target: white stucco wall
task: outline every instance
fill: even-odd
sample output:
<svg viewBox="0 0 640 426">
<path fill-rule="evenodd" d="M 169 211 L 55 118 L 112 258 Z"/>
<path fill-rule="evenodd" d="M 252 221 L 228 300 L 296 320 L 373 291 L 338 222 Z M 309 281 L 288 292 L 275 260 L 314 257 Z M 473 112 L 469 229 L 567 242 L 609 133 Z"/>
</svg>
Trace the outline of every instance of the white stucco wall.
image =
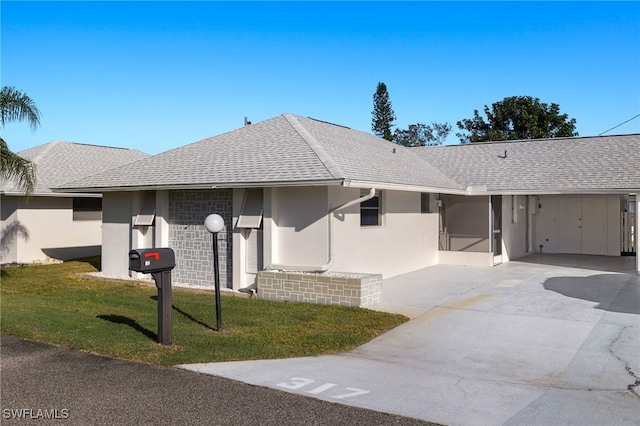
<svg viewBox="0 0 640 426">
<path fill-rule="evenodd" d="M 444 265 L 472 266 L 475 267 L 489 267 L 494 266 L 494 257 L 493 253 L 470 252 L 458 251 L 439 251 L 438 263 Z"/>
<path fill-rule="evenodd" d="M 330 271 L 381 274 L 386 278 L 437 264 L 438 217 L 436 213 L 420 214 L 420 192 L 382 191 L 382 226 L 360 227 L 360 205 L 356 204 L 335 214 L 332 220 L 333 262 Z M 273 264 L 283 265 L 293 269 L 297 266 L 322 266 L 329 262 L 329 227 L 327 214 L 329 210 L 360 197 L 361 189 L 337 187 L 313 187 L 265 189 L 264 234 L 264 263 L 266 267 Z"/>
<path fill-rule="evenodd" d="M 169 226 L 168 222 L 169 212 L 169 191 L 156 191 L 156 203 L 155 226 L 154 238 L 155 237 L 154 247 L 168 247 L 169 241 Z"/>
<path fill-rule="evenodd" d="M 536 201 L 535 213 L 532 217 L 535 231 L 534 236 L 534 252 L 539 253 L 558 253 L 558 196 L 537 196 Z"/>
<path fill-rule="evenodd" d="M 125 277 L 129 275 L 129 265 L 128 254 L 131 244 L 132 193 L 122 192 L 117 192 L 113 193 L 104 193 L 103 199 L 102 256 L 102 271 L 109 276 L 120 276 Z"/>
<path fill-rule="evenodd" d="M 246 189 L 239 188 L 233 190 L 232 211 L 233 218 L 231 226 L 233 230 L 232 241 L 232 271 L 233 289 L 237 289 L 247 287 L 246 264 L 246 238 L 243 230 L 236 228 L 237 221 L 242 209 L 242 205 Z"/>
<path fill-rule="evenodd" d="M 607 255 L 612 256 L 619 256 L 621 252 L 621 247 L 622 243 L 621 238 L 621 201 L 619 195 L 607 195 Z"/>
<path fill-rule="evenodd" d="M 263 188 L 263 232 L 263 263 L 265 267 L 274 264 L 274 255 L 277 245 L 277 226 L 275 221 L 275 217 L 277 214 L 277 208 L 278 204 L 275 198 L 275 188 Z"/>
<path fill-rule="evenodd" d="M 420 192 L 389 191 L 382 191 L 382 207 L 383 217 L 381 226 L 360 227 L 360 205 L 353 205 L 334 217 L 334 253 L 335 261 L 332 269 L 336 271 L 381 274 L 386 278 L 435 265 L 438 258 L 438 215 L 434 213 L 420 213 Z M 329 206 L 333 208 L 354 199 L 360 197 L 360 189 L 337 187 L 329 187 Z"/>
<path fill-rule="evenodd" d="M 327 210 L 328 202 L 327 187 L 312 187 L 275 188 L 271 190 L 272 204 L 271 218 L 273 222 L 271 259 L 272 263 L 281 265 L 302 266 L 323 265 L 328 262 L 328 227 Z"/>
<path fill-rule="evenodd" d="M 24 229 L 22 229 L 18 221 L 17 202 L 17 198 L 3 195 L 0 195 L 0 263 L 8 263 L 17 262 L 17 242 L 18 238 L 24 238 Z"/>
<path fill-rule="evenodd" d="M 99 254 L 101 241 L 101 220 L 73 220 L 73 197 L 46 197 L 32 196 L 27 199 L 23 197 L 12 197 L 15 201 L 4 200 L 4 204 L 15 210 L 7 219 L 5 229 L 11 223 L 21 228 L 21 232 L 16 235 L 12 242 L 15 246 L 9 251 L 12 256 L 6 260 L 26 263 L 44 261 L 50 258 L 63 260 Z"/>
<path fill-rule="evenodd" d="M 503 246 L 502 255 L 502 261 L 506 262 L 510 260 L 514 260 L 527 254 L 527 223 L 526 196 L 514 196 L 506 195 L 502 197 L 502 210 L 503 214 L 502 227 Z"/>
</svg>

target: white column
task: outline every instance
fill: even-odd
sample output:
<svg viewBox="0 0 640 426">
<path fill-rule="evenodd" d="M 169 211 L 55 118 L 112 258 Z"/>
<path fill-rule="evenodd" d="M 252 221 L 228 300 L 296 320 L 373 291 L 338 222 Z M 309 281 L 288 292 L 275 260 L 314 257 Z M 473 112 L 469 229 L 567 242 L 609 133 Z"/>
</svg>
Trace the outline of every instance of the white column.
<svg viewBox="0 0 640 426">
<path fill-rule="evenodd" d="M 265 268 L 275 263 L 279 260 L 277 257 L 277 226 L 275 222 L 277 215 L 277 188 L 264 188 L 264 195 L 263 218 L 263 264 Z"/>
<path fill-rule="evenodd" d="M 103 213 L 102 236 L 102 271 L 109 276 L 119 276 L 124 277 L 129 276 L 128 263 L 129 263 L 128 254 L 131 247 L 131 193 L 125 192 L 107 193 L 103 194 Z"/>
<path fill-rule="evenodd" d="M 144 236 L 140 230 L 134 225 L 143 200 L 144 193 L 140 191 L 132 192 L 131 203 L 131 216 L 130 225 L 131 241 L 131 245 L 130 249 L 135 249 L 144 248 Z M 130 271 L 130 276 L 133 278 L 141 278 L 145 275 L 137 272 Z"/>
<path fill-rule="evenodd" d="M 232 234 L 232 289 L 237 290 L 246 286 L 245 272 L 246 258 L 246 254 L 245 239 L 242 233 L 242 230 L 237 228 L 236 226 L 239 215 L 240 215 L 246 189 L 237 189 L 233 189 L 232 214 L 232 223 L 228 226 L 231 226 L 233 231 Z"/>
<path fill-rule="evenodd" d="M 169 227 L 168 223 L 169 203 L 168 191 L 156 191 L 155 236 L 154 247 L 168 247 L 169 241 Z"/>
</svg>

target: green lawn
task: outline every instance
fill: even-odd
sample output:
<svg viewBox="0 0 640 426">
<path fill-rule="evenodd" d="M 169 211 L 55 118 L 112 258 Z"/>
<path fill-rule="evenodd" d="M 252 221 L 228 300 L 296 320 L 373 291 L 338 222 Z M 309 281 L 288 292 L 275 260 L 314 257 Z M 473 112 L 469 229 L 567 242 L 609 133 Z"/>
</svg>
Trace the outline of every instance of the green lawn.
<svg viewBox="0 0 640 426">
<path fill-rule="evenodd" d="M 353 348 L 406 321 L 406 317 L 357 308 L 289 302 L 278 302 L 223 295 L 221 303 L 223 332 L 215 332 L 215 294 L 211 292 L 174 288 L 172 297 L 173 345 L 165 346 L 157 343 L 157 306 L 155 286 L 79 278 L 78 273 L 95 271 L 99 258 L 50 265 L 3 267 L 1 271 L 0 302 L 0 329 L 2 333 L 120 358 L 161 365 L 306 356 L 343 351 Z"/>
</svg>

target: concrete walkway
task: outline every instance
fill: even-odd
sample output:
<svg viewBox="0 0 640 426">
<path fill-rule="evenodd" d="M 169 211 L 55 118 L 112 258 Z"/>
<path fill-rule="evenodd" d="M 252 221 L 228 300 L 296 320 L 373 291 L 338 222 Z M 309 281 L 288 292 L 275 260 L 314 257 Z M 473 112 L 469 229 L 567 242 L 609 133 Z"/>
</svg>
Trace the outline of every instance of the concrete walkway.
<svg viewBox="0 0 640 426">
<path fill-rule="evenodd" d="M 387 280 L 384 284 L 381 309 L 408 314 L 412 320 L 352 351 L 335 355 L 294 359 L 182 365 L 182 368 L 220 376 L 334 402 L 452 425 L 552 425 L 570 424 L 593 425 L 637 425 L 640 418 L 640 282 L 633 258 L 537 255 L 491 268 L 456 267 L 441 265 Z"/>
</svg>

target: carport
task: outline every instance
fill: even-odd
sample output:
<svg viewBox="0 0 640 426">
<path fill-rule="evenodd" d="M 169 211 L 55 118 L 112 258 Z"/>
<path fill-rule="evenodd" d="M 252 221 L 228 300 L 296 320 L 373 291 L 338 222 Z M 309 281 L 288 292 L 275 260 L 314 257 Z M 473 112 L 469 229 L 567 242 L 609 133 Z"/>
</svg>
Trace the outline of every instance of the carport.
<svg viewBox="0 0 640 426">
<path fill-rule="evenodd" d="M 440 194 L 438 202 L 439 214 L 439 264 L 478 266 L 491 266 L 517 259 L 531 253 L 600 255 L 607 256 L 636 256 L 637 249 L 638 209 L 638 198 L 635 193 L 603 194 L 586 193 L 580 194 L 502 195 L 469 196 Z M 640 272 L 640 259 L 635 269 Z"/>
<path fill-rule="evenodd" d="M 640 177 L 640 146 L 637 134 L 572 138 L 557 138 L 417 148 L 416 153 L 460 182 L 463 191 L 444 191 L 440 194 L 439 263 L 476 266 L 504 263 L 532 253 L 588 254 L 612 256 L 635 255 L 638 245 Z M 640 260 L 636 260 L 636 271 L 640 272 Z M 501 237 L 502 244 L 493 241 Z"/>
</svg>

